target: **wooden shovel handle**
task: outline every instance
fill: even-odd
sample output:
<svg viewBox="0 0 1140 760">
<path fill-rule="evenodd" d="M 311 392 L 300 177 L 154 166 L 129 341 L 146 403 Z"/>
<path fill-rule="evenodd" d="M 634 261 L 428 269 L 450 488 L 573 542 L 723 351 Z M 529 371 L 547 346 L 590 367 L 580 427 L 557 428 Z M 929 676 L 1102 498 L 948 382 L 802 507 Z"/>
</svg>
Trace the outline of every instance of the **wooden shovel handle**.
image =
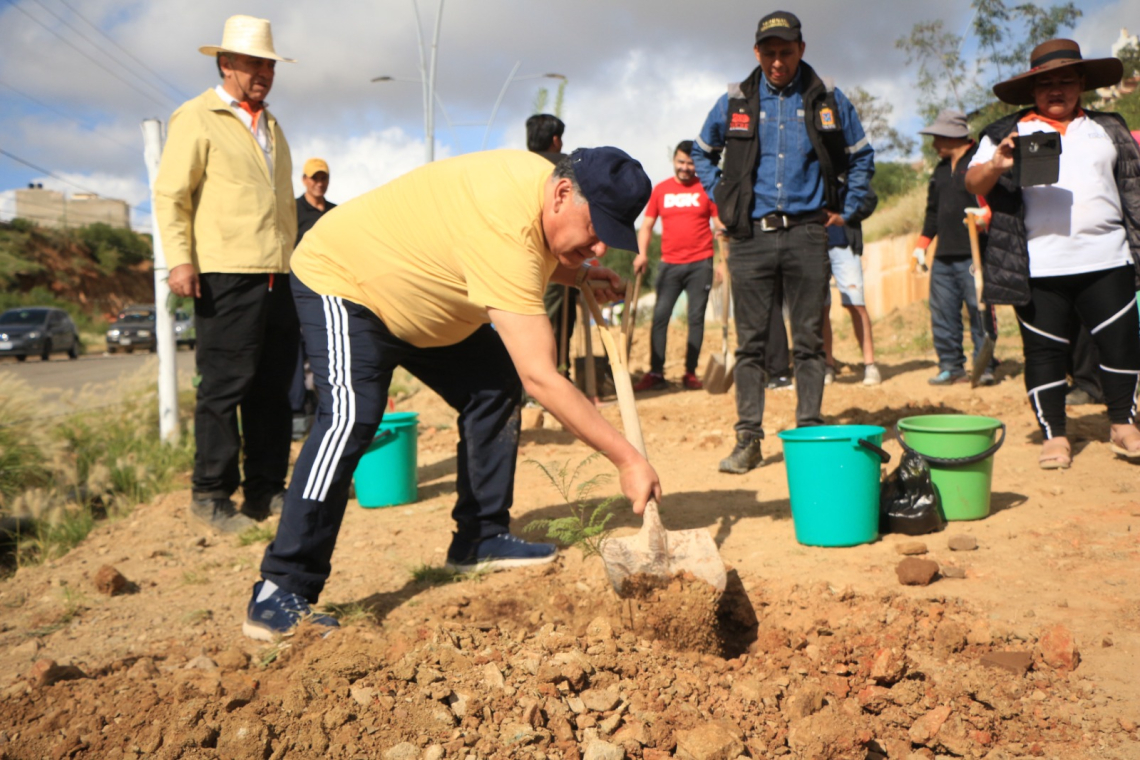
<svg viewBox="0 0 1140 760">
<path fill-rule="evenodd" d="M 984 308 L 983 297 L 983 280 L 979 238 L 976 221 L 973 214 L 967 213 L 964 222 L 967 226 L 971 250 L 972 261 L 974 268 L 974 280 L 978 309 Z"/>
</svg>

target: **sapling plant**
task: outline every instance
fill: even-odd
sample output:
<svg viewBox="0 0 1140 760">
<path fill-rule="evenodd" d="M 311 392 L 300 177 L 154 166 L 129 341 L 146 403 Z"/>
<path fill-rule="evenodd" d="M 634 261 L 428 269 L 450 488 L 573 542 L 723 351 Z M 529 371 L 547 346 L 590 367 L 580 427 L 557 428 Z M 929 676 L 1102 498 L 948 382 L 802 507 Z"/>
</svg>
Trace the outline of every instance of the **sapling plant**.
<svg viewBox="0 0 1140 760">
<path fill-rule="evenodd" d="M 544 532 L 546 538 L 568 546 L 577 546 L 586 558 L 600 553 L 600 546 L 610 532 L 607 525 L 614 516 L 614 506 L 621 496 L 611 496 L 598 501 L 592 496 L 598 489 L 610 481 L 611 475 L 602 473 L 578 483 L 583 470 L 599 456 L 596 452 L 570 470 L 570 460 L 546 464 L 530 459 L 526 462 L 535 466 L 547 477 L 569 508 L 570 515 L 562 517 L 534 520 L 523 529 L 529 533 Z"/>
</svg>

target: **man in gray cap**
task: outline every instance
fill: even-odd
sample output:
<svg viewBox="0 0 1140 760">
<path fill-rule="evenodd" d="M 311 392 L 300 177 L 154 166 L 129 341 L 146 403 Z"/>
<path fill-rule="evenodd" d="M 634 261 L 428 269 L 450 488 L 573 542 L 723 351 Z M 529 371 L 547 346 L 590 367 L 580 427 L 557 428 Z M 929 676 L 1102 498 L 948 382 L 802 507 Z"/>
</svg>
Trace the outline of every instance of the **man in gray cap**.
<svg viewBox="0 0 1140 760">
<path fill-rule="evenodd" d="M 933 342 L 939 363 L 939 372 L 927 381 L 933 385 L 947 385 L 968 381 L 963 344 L 964 334 L 961 313 L 963 302 L 968 309 L 975 359 L 984 344 L 986 333 L 996 337 L 993 309 L 979 310 L 972 271 L 972 257 L 967 227 L 963 222 L 968 211 L 978 212 L 982 201 L 965 189 L 965 174 L 977 146 L 970 136 L 965 114 L 955 110 L 943 110 L 932 124 L 919 133 L 932 136 L 932 144 L 941 159 L 929 181 L 926 212 L 923 230 L 913 255 L 921 267 L 926 267 L 925 252 L 934 238 L 938 239 L 936 255 L 931 265 L 929 302 L 931 313 Z M 980 385 L 994 385 L 995 359 L 978 380 Z M 979 236 L 979 246 L 984 254 L 986 236 L 983 232 Z"/>
</svg>

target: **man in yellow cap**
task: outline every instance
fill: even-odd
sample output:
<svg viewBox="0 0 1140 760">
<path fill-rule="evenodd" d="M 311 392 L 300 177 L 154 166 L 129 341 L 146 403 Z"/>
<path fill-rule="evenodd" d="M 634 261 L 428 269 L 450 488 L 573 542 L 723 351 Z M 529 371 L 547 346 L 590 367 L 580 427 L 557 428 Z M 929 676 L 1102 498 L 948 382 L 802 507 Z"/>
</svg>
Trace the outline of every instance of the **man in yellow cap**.
<svg viewBox="0 0 1140 760">
<path fill-rule="evenodd" d="M 298 224 L 296 242 L 298 246 L 304 236 L 322 216 L 338 205 L 326 200 L 325 195 L 327 191 L 330 177 L 329 166 L 323 158 L 308 158 L 303 167 L 302 181 L 306 191 L 296 199 L 297 220 Z M 292 440 L 301 440 L 309 432 L 316 409 L 316 398 L 310 374 L 306 372 L 305 352 L 302 334 L 289 395 L 292 412 Z M 279 500 L 271 505 L 275 513 L 283 503 Z"/>
<path fill-rule="evenodd" d="M 298 245 L 307 231 L 326 213 L 337 205 L 326 200 L 325 195 L 329 186 L 330 174 L 328 164 L 324 159 L 314 157 L 307 160 L 303 167 L 302 181 L 305 188 L 304 193 L 296 199 L 297 218 L 298 226 L 296 242 Z"/>
<path fill-rule="evenodd" d="M 273 84 L 277 61 L 293 62 L 275 53 L 269 20 L 234 15 L 226 21 L 222 43 L 198 49 L 215 60 L 223 82 L 182 105 L 170 118 L 167 139 L 155 185 L 154 213 L 170 270 L 168 284 L 175 295 L 195 298 L 199 383 L 195 416 L 196 451 L 191 514 L 217 530 L 239 533 L 270 513 L 283 499 L 291 436 L 289 383 L 298 348 L 299 326 L 289 284 L 289 263 L 297 233 L 290 152 L 282 130 L 264 102 Z M 231 497 L 241 484 L 244 496 L 243 514 L 237 511 Z"/>
</svg>

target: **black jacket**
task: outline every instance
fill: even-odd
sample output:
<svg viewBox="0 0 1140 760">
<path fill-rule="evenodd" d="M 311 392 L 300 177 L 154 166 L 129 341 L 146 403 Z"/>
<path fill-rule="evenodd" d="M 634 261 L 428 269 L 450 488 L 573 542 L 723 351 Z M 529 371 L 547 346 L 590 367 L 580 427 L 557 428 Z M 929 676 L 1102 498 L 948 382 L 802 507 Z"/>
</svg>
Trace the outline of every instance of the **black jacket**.
<svg viewBox="0 0 1140 760">
<path fill-rule="evenodd" d="M 749 114 L 748 128 L 737 131 L 728 130 L 721 178 L 714 190 L 714 200 L 717 205 L 721 222 L 725 224 L 730 236 L 736 238 L 752 237 L 751 217 L 754 200 L 753 190 L 760 157 L 760 147 L 757 133 L 759 122 L 759 89 L 763 77 L 761 67 L 757 67 L 736 89 L 730 87 L 728 115 L 739 112 Z M 839 113 L 834 93 L 805 61 L 798 64 L 804 81 L 803 101 L 805 105 L 805 127 L 823 176 L 825 207 L 837 213 L 842 213 L 842 186 L 848 167 L 847 147 L 842 128 L 820 129 L 820 110 L 830 108 L 830 119 Z"/>
<path fill-rule="evenodd" d="M 1010 173 L 1006 171 L 986 197 L 992 211 L 986 262 L 983 274 L 984 283 L 983 300 L 988 304 L 1026 305 L 1030 300 L 1029 277 L 1029 257 L 1024 219 L 1024 205 L 1021 190 L 1015 185 Z M 1086 115 L 1104 129 L 1113 141 L 1117 154 L 1114 174 L 1120 197 L 1127 239 L 1135 265 L 1140 273 L 1140 149 L 1130 133 L 1123 118 L 1117 114 L 1086 110 Z M 982 135 L 997 145 L 1013 131 L 1019 121 L 1034 109 L 1029 108 L 999 119 L 984 129 Z"/>
<path fill-rule="evenodd" d="M 977 150 L 977 145 L 973 145 L 959 160 L 956 167 L 952 169 L 950 158 L 944 159 L 937 165 L 929 181 L 926 211 L 922 234 L 926 238 L 938 238 L 936 257 L 943 259 L 967 259 L 972 257 L 967 227 L 963 223 L 966 208 L 979 206 L 977 197 L 965 189 L 965 175 L 970 162 Z M 979 248 L 985 252 L 986 236 L 979 233 Z"/>
</svg>

